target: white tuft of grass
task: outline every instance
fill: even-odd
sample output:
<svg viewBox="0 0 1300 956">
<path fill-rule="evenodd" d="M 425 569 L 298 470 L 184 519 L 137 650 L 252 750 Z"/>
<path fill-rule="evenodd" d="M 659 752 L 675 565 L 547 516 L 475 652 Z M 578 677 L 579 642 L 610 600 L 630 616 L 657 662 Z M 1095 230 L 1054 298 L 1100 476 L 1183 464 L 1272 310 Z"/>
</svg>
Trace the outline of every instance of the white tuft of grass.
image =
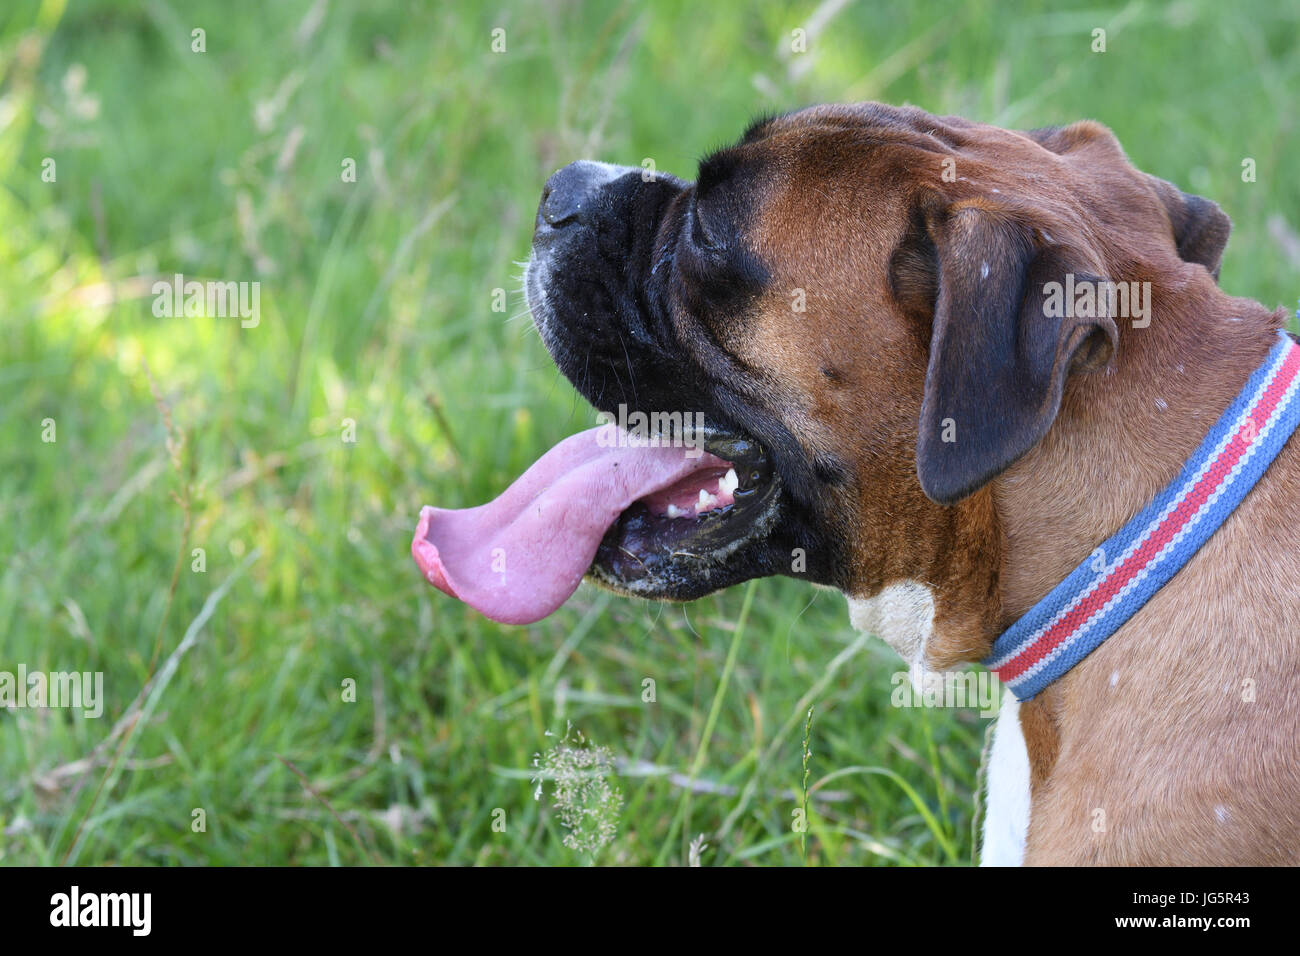
<svg viewBox="0 0 1300 956">
<path fill-rule="evenodd" d="M 562 825 L 569 831 L 562 841 L 566 847 L 593 857 L 615 838 L 623 800 L 622 793 L 611 781 L 613 774 L 613 756 L 609 748 L 590 744 L 581 733 L 569 728 L 557 744 L 534 758 L 535 799 L 541 800 L 544 780 L 553 782 L 552 804 Z"/>
</svg>

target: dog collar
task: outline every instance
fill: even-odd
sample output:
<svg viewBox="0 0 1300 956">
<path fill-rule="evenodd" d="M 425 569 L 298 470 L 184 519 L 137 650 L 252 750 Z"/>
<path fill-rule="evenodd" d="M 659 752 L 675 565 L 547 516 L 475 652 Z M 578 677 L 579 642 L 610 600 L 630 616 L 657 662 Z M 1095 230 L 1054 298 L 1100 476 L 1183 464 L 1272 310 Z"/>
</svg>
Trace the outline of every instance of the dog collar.
<svg viewBox="0 0 1300 956">
<path fill-rule="evenodd" d="M 1055 681 L 1112 635 L 1185 565 L 1234 510 L 1271 463 L 1300 422 L 1300 347 L 1283 331 L 1277 343 L 1181 470 L 1180 474 L 1154 500 L 997 639 L 984 663 L 1020 701 L 1028 700 Z"/>
</svg>

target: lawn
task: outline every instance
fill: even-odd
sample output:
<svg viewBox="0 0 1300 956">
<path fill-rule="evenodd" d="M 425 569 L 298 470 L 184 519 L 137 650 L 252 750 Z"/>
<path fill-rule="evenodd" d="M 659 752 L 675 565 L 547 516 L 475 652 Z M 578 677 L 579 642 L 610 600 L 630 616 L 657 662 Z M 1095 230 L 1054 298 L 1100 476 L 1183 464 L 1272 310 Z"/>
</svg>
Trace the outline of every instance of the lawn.
<svg viewBox="0 0 1300 956">
<path fill-rule="evenodd" d="M 464 507 L 488 500 L 557 440 L 594 423 L 594 412 L 557 373 L 528 321 L 518 282 L 541 184 L 558 165 L 586 156 L 691 175 L 701 154 L 736 137 L 753 116 L 821 101 L 881 99 L 1022 129 L 1092 117 L 1112 126 L 1137 166 L 1218 201 L 1236 222 L 1220 280 L 1227 290 L 1277 306 L 1300 295 L 1300 179 L 1290 173 L 1299 145 L 1300 11 L 1272 1 L 1089 4 L 905 1 L 850 4 L 548 3 L 230 2 L 10 0 L 0 25 L 0 670 L 102 672 L 103 715 L 64 708 L 0 709 L 0 862 L 8 864 L 688 864 L 970 864 L 984 720 L 977 710 L 891 707 L 898 660 L 878 639 L 853 632 L 842 596 L 787 579 L 761 580 L 686 606 L 624 600 L 585 585 L 557 615 L 525 629 L 495 625 L 426 586 L 407 547 L 421 504 Z M 611 771 L 599 781 L 613 830 L 596 852 L 574 848 L 550 779 L 536 799 L 535 767 L 585 755 Z M 258 320 L 157 314 L 153 282 L 174 276 L 260 284 Z"/>
</svg>

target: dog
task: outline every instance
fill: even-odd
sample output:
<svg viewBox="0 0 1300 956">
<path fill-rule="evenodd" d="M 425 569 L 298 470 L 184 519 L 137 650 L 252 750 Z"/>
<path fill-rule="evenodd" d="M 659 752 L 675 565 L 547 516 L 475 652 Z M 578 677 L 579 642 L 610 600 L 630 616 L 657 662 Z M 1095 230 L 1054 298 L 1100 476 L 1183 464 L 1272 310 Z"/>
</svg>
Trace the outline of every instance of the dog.
<svg viewBox="0 0 1300 956">
<path fill-rule="evenodd" d="M 551 176 L 542 194 L 524 286 L 535 324 L 560 370 L 596 408 L 642 417 L 700 414 L 696 448 L 674 447 L 661 426 L 628 443 L 599 427 L 561 442 L 494 503 L 465 511 L 424 508 L 411 549 L 425 579 L 499 620 L 523 624 L 551 613 L 586 577 L 624 594 L 685 601 L 758 576 L 787 574 L 844 592 L 856 627 L 880 635 L 921 675 L 985 660 L 1007 681 L 1009 656 L 1053 657 L 1039 645 L 1001 642 L 1027 629 L 1041 636 L 1064 589 L 1119 588 L 1105 642 L 1081 645 L 1025 692 L 1004 693 L 990 754 L 982 863 L 1077 865 L 1295 864 L 1300 858 L 1300 593 L 1300 441 L 1258 409 L 1294 416 L 1296 364 L 1282 311 L 1223 293 L 1216 281 L 1231 222 L 1216 204 L 1135 169 L 1110 130 L 1093 121 L 1023 132 L 867 102 L 819 106 L 754 122 L 737 142 L 704 158 L 694 183 L 641 169 L 578 161 Z M 1167 495 L 1186 495 L 1200 448 L 1252 462 L 1258 474 L 1204 496 L 1217 511 L 1202 542 L 1169 539 L 1187 552 L 1176 566 L 1143 567 Z"/>
</svg>

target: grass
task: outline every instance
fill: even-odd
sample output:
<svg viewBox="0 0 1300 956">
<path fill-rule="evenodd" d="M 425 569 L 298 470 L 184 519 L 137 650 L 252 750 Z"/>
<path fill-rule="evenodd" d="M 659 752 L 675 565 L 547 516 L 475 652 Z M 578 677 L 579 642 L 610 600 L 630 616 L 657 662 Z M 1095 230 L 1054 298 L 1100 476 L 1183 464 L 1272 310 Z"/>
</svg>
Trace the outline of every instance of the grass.
<svg viewBox="0 0 1300 956">
<path fill-rule="evenodd" d="M 200 3 L 18 0 L 0 16 L 0 669 L 103 671 L 106 705 L 101 720 L 57 709 L 0 711 L 0 862 L 11 864 L 581 864 L 550 802 L 533 800 L 533 758 L 572 728 L 613 755 L 623 807 L 598 864 L 685 863 L 703 834 L 702 865 L 804 863 L 845 864 L 962 864 L 971 862 L 973 798 L 985 724 L 974 711 L 891 708 L 892 653 L 849 629 L 843 598 L 790 580 L 764 580 L 684 607 L 627 601 L 585 587 L 554 617 L 524 630 L 493 625 L 423 585 L 406 552 L 419 505 L 466 506 L 488 500 L 553 442 L 594 422 L 522 319 L 517 277 L 541 183 L 554 168 L 582 155 L 690 174 L 697 156 L 737 135 L 752 115 L 827 100 L 879 98 L 1023 128 L 1094 116 L 1114 128 L 1137 165 L 1218 200 L 1237 222 L 1221 284 L 1271 305 L 1295 300 L 1297 263 L 1278 240 L 1300 226 L 1295 95 L 1300 74 L 1297 14 L 1260 2 L 1086 5 L 911 2 L 854 5 L 838 13 L 802 56 L 783 52 L 815 7 L 759 4 L 746 14 L 704 4 L 432 3 Z M 261 323 L 152 315 L 151 279 L 172 274 L 261 283 Z M 1107 28 L 1107 53 L 1090 52 L 1093 28 Z M 1257 160 L 1257 182 L 1241 181 L 1242 158 Z M 490 52 L 493 28 L 505 28 L 506 53 Z M 496 289 L 508 290 L 508 312 L 492 311 Z M 194 28 L 205 29 L 206 53 L 191 51 Z M 807 800 L 807 834 L 791 825 Z"/>
</svg>

